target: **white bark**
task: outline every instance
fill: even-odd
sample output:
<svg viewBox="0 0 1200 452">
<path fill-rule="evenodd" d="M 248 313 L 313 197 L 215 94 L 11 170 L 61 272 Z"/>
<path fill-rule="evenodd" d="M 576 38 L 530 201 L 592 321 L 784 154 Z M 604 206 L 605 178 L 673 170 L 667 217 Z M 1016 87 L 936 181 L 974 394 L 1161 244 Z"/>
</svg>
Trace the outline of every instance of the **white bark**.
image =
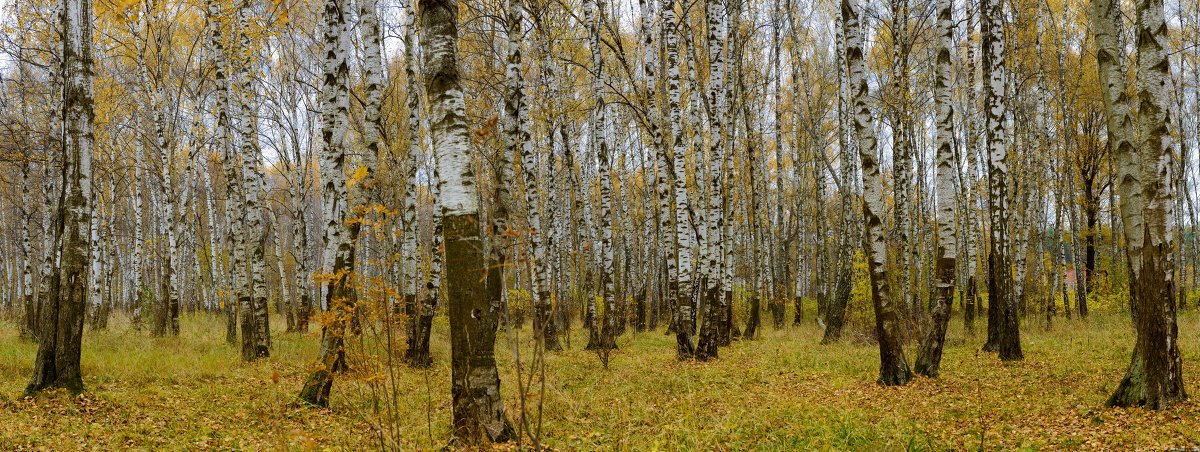
<svg viewBox="0 0 1200 452">
<path fill-rule="evenodd" d="M 417 243 L 418 233 L 416 212 L 417 190 L 417 157 L 421 155 L 420 120 L 421 99 L 417 77 L 419 66 L 416 50 L 416 12 L 410 8 L 405 9 L 406 18 L 404 35 L 406 88 L 407 96 L 409 142 L 408 151 L 404 158 L 403 170 L 405 174 L 405 195 L 403 203 L 402 219 L 403 235 L 401 249 L 403 262 L 401 278 L 402 292 L 406 303 L 411 303 L 417 292 Z"/>
<path fill-rule="evenodd" d="M 694 351 L 691 338 L 694 327 L 691 322 L 692 312 L 692 276 L 693 268 L 692 249 L 694 240 L 691 234 L 691 222 L 689 214 L 688 192 L 686 186 L 685 158 L 686 148 L 682 126 L 680 84 L 679 39 L 679 22 L 676 15 L 676 5 L 674 0 L 664 0 L 662 10 L 667 51 L 667 72 L 668 106 L 673 146 L 673 162 L 675 217 L 675 243 L 674 256 L 677 261 L 677 281 L 671 281 L 677 295 L 675 325 L 677 336 L 677 351 L 680 359 L 690 359 Z"/>
</svg>

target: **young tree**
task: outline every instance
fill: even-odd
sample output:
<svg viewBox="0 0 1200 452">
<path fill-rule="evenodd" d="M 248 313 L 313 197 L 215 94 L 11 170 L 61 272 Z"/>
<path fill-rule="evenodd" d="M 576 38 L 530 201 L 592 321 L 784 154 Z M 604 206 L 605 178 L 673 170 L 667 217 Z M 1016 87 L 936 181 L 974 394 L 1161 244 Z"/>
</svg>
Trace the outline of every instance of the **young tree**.
<svg viewBox="0 0 1200 452">
<path fill-rule="evenodd" d="M 62 106 L 62 182 L 54 228 L 55 257 L 49 285 L 49 298 L 41 306 L 38 333 L 38 348 L 32 377 L 25 390 L 28 395 L 52 387 L 62 387 L 74 392 L 83 391 L 80 364 L 82 334 L 89 273 L 90 223 L 92 196 L 93 100 L 92 5 L 90 0 L 64 0 L 61 17 L 63 56 L 60 69 L 63 75 Z"/>
</svg>

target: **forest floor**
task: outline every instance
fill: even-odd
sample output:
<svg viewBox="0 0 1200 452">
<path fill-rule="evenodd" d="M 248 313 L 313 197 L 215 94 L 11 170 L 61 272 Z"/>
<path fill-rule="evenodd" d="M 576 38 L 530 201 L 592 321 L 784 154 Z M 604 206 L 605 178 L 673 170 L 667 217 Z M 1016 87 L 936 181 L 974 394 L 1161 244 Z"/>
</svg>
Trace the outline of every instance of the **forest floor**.
<svg viewBox="0 0 1200 452">
<path fill-rule="evenodd" d="M 1162 449 L 1181 446 L 1200 447 L 1200 401 L 1193 399 L 1160 412 L 1105 408 L 1104 403 L 1126 369 L 1134 337 L 1127 317 L 1094 315 L 1088 322 L 1059 320 L 1049 331 L 1038 322 L 1026 322 L 1022 336 L 1026 360 L 1003 364 L 992 354 L 979 352 L 984 325 L 968 340 L 957 323 L 951 332 L 940 379 L 918 378 L 906 387 L 877 387 L 877 348 L 853 341 L 831 346 L 819 345 L 820 331 L 814 324 L 777 330 L 767 327 L 759 339 L 739 342 L 720 351 L 720 360 L 706 363 L 677 363 L 672 338 L 659 332 L 625 334 L 606 371 L 594 353 L 580 350 L 587 336 L 574 330 L 571 350 L 546 357 L 546 391 L 541 419 L 543 443 L 557 450 L 738 449 L 779 450 L 830 449 Z M 152 338 L 117 319 L 107 332 L 85 332 L 83 363 L 87 392 L 77 397 L 59 392 L 26 399 L 20 394 L 31 372 L 35 345 L 18 339 L 13 324 L 0 324 L 0 449 L 363 449 L 380 447 L 378 431 L 388 431 L 402 449 L 435 449 L 448 443 L 450 414 L 448 350 L 444 317 L 435 326 L 435 365 L 426 371 L 400 368 L 396 381 L 395 415 L 373 416 L 369 377 L 348 377 L 335 382 L 331 409 L 313 409 L 298 404 L 295 397 L 318 348 L 317 335 L 275 334 L 272 357 L 255 363 L 241 364 L 236 349 L 225 344 L 222 320 L 214 316 L 186 315 L 179 338 Z M 1200 314 L 1183 314 L 1180 326 L 1186 388 L 1200 395 Z M 510 343 L 502 329 L 497 348 L 507 412 L 515 421 L 520 407 Z M 532 425 L 536 425 L 537 395 L 525 397 Z M 529 328 L 517 332 L 527 342 Z"/>
</svg>

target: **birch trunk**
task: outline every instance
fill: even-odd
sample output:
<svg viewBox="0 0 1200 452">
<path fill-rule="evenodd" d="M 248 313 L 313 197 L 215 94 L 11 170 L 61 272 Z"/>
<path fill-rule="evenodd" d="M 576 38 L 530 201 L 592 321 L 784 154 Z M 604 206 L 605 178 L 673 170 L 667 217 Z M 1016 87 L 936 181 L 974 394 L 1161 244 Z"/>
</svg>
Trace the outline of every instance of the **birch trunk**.
<svg viewBox="0 0 1200 452">
<path fill-rule="evenodd" d="M 63 157 L 62 184 L 54 227 L 56 256 L 49 284 L 51 298 L 44 301 L 40 314 L 37 352 L 32 378 L 24 391 L 28 395 L 53 387 L 62 387 L 76 393 L 83 391 L 80 367 L 81 344 L 88 276 L 90 239 L 89 228 L 92 201 L 91 158 L 93 143 L 93 103 L 92 6 L 90 0 L 64 0 L 61 16 L 63 46 L 62 73 L 64 77 L 62 96 L 62 153 Z"/>
<path fill-rule="evenodd" d="M 991 235 L 989 258 L 989 279 L 988 340 L 984 347 L 985 351 L 999 351 L 1000 360 L 1018 360 L 1022 358 L 1017 312 L 1012 292 L 1014 284 L 1009 253 L 1008 220 L 1009 213 L 1008 172 L 1006 110 L 1004 95 L 1006 75 L 1005 62 L 1005 43 L 1003 33 L 1004 16 L 1001 2 L 997 0 L 981 0 L 981 19 L 983 46 L 983 72 L 987 79 L 984 108 L 987 121 L 989 212 Z"/>
<path fill-rule="evenodd" d="M 320 173 L 323 186 L 322 191 L 324 249 L 325 297 L 322 301 L 322 309 L 328 318 L 322 322 L 322 336 L 317 368 L 309 375 L 300 394 L 300 399 L 314 406 L 327 406 L 335 373 L 346 370 L 346 360 L 343 346 L 346 327 L 354 313 L 356 298 L 352 275 L 355 256 L 348 219 L 348 197 L 345 174 L 345 138 L 348 121 L 348 108 L 347 19 L 348 5 L 346 0 L 324 0 L 322 12 L 322 33 L 325 58 L 322 63 L 323 73 L 320 90 L 320 118 L 321 124 Z"/>
<path fill-rule="evenodd" d="M 233 301 L 240 299 L 237 294 L 241 289 L 241 280 L 244 276 L 244 268 L 242 264 L 241 230 L 240 215 L 232 214 L 231 204 L 237 200 L 240 192 L 238 175 L 232 151 L 230 132 L 230 82 L 227 76 L 229 63 L 222 36 L 223 22 L 219 18 L 224 17 L 220 2 L 216 0 L 206 0 L 205 17 L 209 27 L 208 46 L 213 67 L 214 90 L 216 102 L 214 113 L 216 117 L 214 134 L 217 150 L 226 178 L 226 197 L 223 222 L 226 227 L 226 239 L 229 244 L 230 266 L 223 268 L 224 280 L 226 290 L 224 310 L 227 314 L 226 331 L 226 342 L 233 346 L 236 342 L 237 336 L 236 306 Z M 135 247 L 135 261 L 139 250 Z M 135 199 L 140 203 L 140 197 Z"/>
<path fill-rule="evenodd" d="M 588 22 L 593 74 L 593 87 L 596 99 L 589 137 L 596 153 L 600 186 L 600 203 L 598 217 L 599 236 L 600 278 L 605 309 L 598 335 L 594 332 L 589 344 L 601 351 L 603 360 L 607 360 L 608 352 L 617 346 L 615 341 L 618 316 L 614 280 L 614 257 L 612 203 L 613 188 L 612 175 L 612 167 L 609 154 L 607 107 L 604 97 L 604 74 L 602 45 L 601 41 L 602 29 L 605 23 L 605 5 L 603 0 L 591 0 L 587 5 L 586 21 Z"/>
<path fill-rule="evenodd" d="M 432 209 L 431 219 L 432 227 L 432 243 L 430 249 L 429 279 L 426 283 L 426 296 L 421 304 L 415 339 L 411 346 L 418 358 L 430 357 L 423 362 L 431 364 L 431 357 L 429 349 L 433 318 L 440 300 L 441 278 L 443 267 L 443 256 L 444 248 L 442 219 L 443 215 L 440 208 L 440 192 L 439 188 L 440 180 L 437 164 L 427 170 L 429 175 L 428 186 L 434 205 Z M 418 361 L 413 359 L 410 363 Z"/>
<path fill-rule="evenodd" d="M 38 324 L 37 305 L 33 285 L 33 273 L 32 226 L 33 222 L 31 217 L 33 212 L 26 210 L 34 206 L 30 192 L 31 183 L 29 179 L 31 162 L 27 161 L 22 166 L 22 195 L 21 199 L 22 207 L 23 221 L 21 244 L 22 260 L 23 266 L 21 276 L 21 289 L 23 316 L 20 332 L 22 338 L 35 339 Z"/>
<path fill-rule="evenodd" d="M 913 311 L 911 277 L 916 271 L 911 267 L 919 265 L 915 260 L 916 256 L 910 256 L 910 249 L 915 251 L 910 234 L 914 222 L 912 218 L 912 194 L 914 158 L 909 136 L 911 125 L 909 119 L 909 99 L 907 35 L 908 0 L 891 0 L 892 21 L 891 28 L 893 41 L 892 46 L 892 110 L 891 118 L 892 128 L 894 222 L 893 226 L 894 246 L 899 255 L 895 258 L 899 274 L 894 279 L 899 285 L 897 294 L 900 307 L 906 316 Z"/>
<path fill-rule="evenodd" d="M 665 32 L 665 26 L 656 26 L 655 16 L 658 11 L 653 0 L 639 0 L 642 13 L 641 27 L 643 38 L 645 89 L 645 98 L 649 104 L 649 124 L 654 154 L 654 173 L 655 191 L 657 198 L 657 248 L 659 253 L 656 262 L 660 262 L 667 281 L 675 281 L 677 277 L 677 264 L 673 251 L 675 243 L 671 235 L 672 218 L 670 214 L 671 202 L 669 159 L 662 126 L 663 121 L 657 91 L 657 72 L 660 66 L 659 55 L 663 39 L 656 46 L 655 37 Z M 676 295 L 669 286 L 662 289 L 657 299 L 663 304 L 667 300 L 676 300 Z M 658 310 L 654 310 L 650 320 L 651 328 L 656 324 Z"/>
<path fill-rule="evenodd" d="M 538 159 L 534 150 L 530 131 L 529 102 L 522 76 L 521 38 L 525 13 L 524 0 L 509 0 L 508 11 L 508 57 L 506 73 L 506 104 L 514 126 L 507 132 L 512 152 L 521 154 L 521 166 L 525 182 L 525 198 L 528 215 L 529 234 L 533 272 L 530 279 L 532 286 L 531 294 L 534 313 L 534 332 L 546 350 L 558 350 L 562 348 L 557 341 L 557 333 L 550 316 L 552 309 L 547 265 L 538 186 Z"/>
<path fill-rule="evenodd" d="M 707 26 L 707 38 L 709 61 L 708 99 L 710 108 L 709 121 L 709 166 L 707 199 L 705 257 L 708 270 L 702 304 L 704 322 L 700 331 L 696 354 L 697 359 L 702 361 L 717 358 L 721 318 L 725 314 L 721 301 L 723 294 L 721 284 L 723 268 L 722 237 L 724 229 L 723 165 L 725 161 L 725 148 L 722 143 L 726 117 L 725 56 L 723 49 L 727 33 L 726 17 L 727 13 L 723 0 L 710 0 L 705 3 Z"/>
<path fill-rule="evenodd" d="M 937 0 L 937 30 L 939 37 L 936 57 L 934 99 L 937 110 L 937 161 L 936 165 L 937 227 L 936 243 L 937 253 L 934 272 L 936 290 L 930 311 L 931 317 L 930 328 L 923 339 L 915 365 L 916 373 L 930 377 L 938 376 L 954 295 L 954 274 L 957 256 L 957 240 L 955 236 L 955 163 L 953 146 L 954 132 L 953 126 L 954 112 L 951 96 L 951 50 L 953 46 L 953 0 Z"/>
<path fill-rule="evenodd" d="M 847 53 L 847 37 L 849 33 L 849 11 L 847 5 L 838 11 L 837 43 L 838 75 L 838 118 L 839 152 L 841 156 L 840 173 L 840 197 L 841 233 L 839 238 L 835 288 L 835 293 L 824 309 L 824 319 L 825 329 L 821 344 L 831 344 L 840 340 L 845 321 L 845 315 L 852 289 L 852 277 L 854 250 L 854 243 L 858 238 L 859 233 L 853 204 L 856 193 L 854 180 L 858 163 L 857 142 L 853 132 L 852 120 L 853 114 L 850 97 L 851 91 Z M 818 312 L 818 322 L 823 320 Z"/>
<path fill-rule="evenodd" d="M 420 123 L 421 103 L 417 74 L 420 69 L 416 51 L 416 12 L 410 7 L 405 9 L 406 18 L 404 34 L 406 89 L 407 95 L 409 147 L 405 158 L 405 192 L 402 222 L 403 226 L 401 250 L 403 262 L 401 268 L 402 302 L 409 317 L 409 334 L 405 358 L 410 365 L 424 368 L 433 362 L 428 349 L 428 329 L 432 319 L 432 307 L 423 303 L 418 310 L 417 301 L 417 244 L 418 234 L 416 210 L 417 194 L 417 158 L 421 153 Z"/>
<path fill-rule="evenodd" d="M 89 228 L 89 241 L 92 245 L 90 249 L 90 258 L 88 298 L 87 302 L 88 306 L 87 311 L 93 314 L 99 313 L 102 305 L 101 279 L 102 275 L 103 258 L 101 254 L 102 248 L 100 239 L 101 219 L 99 200 L 102 196 L 93 196 L 93 201 L 91 206 Z"/>
<path fill-rule="evenodd" d="M 885 208 L 883 182 L 876 154 L 876 139 L 871 122 L 872 113 L 867 103 L 869 86 L 866 80 L 863 35 L 859 8 L 853 4 L 853 0 L 841 0 L 842 13 L 846 21 L 847 59 L 849 70 L 849 82 L 852 96 L 854 129 L 858 139 L 864 192 L 863 208 L 866 230 L 864 238 L 864 250 L 867 258 L 872 288 L 872 297 L 875 313 L 876 333 L 879 344 L 881 365 L 878 383 L 882 385 L 904 385 L 911 379 L 912 375 L 905 357 L 899 335 L 899 320 L 886 273 L 887 249 L 884 234 L 883 216 Z"/>
<path fill-rule="evenodd" d="M 426 92 L 430 102 L 430 121 L 440 180 L 440 207 L 442 211 L 446 251 L 450 326 L 451 354 L 452 435 L 457 443 L 478 444 L 485 437 L 492 442 L 504 442 L 514 437 L 514 431 L 505 414 L 500 395 L 500 381 L 494 355 L 495 339 L 501 305 L 490 303 L 483 274 L 488 263 L 483 247 L 479 221 L 480 217 L 476 179 L 472 169 L 464 96 L 459 76 L 457 36 L 457 2 L 453 0 L 421 0 L 419 10 L 423 53 L 426 57 L 423 74 Z"/>
<path fill-rule="evenodd" d="M 668 105 L 673 147 L 673 167 L 675 214 L 675 243 L 674 256 L 677 262 L 677 279 L 670 282 L 670 292 L 676 293 L 674 327 L 677 343 L 677 357 L 681 360 L 692 359 L 696 353 L 692 338 L 694 332 L 692 286 L 693 261 L 692 252 L 694 241 L 691 230 L 690 210 L 688 200 L 685 153 L 686 149 L 682 125 L 681 110 L 679 44 L 679 22 L 677 17 L 675 0 L 663 0 L 663 16 L 667 57 L 667 73 Z"/>
<path fill-rule="evenodd" d="M 963 173 L 963 195 L 966 205 L 965 214 L 964 239 L 967 256 L 966 271 L 966 291 L 963 302 L 963 325 L 968 335 L 974 336 L 974 323 L 976 314 L 978 289 L 978 247 L 981 240 L 976 214 L 977 203 L 975 185 L 975 177 L 977 170 L 978 131 L 975 59 L 975 47 L 968 38 L 964 65 L 967 76 L 967 98 L 963 110 L 966 129 L 966 146 L 965 153 L 966 167 Z M 967 28 L 968 36 L 974 32 L 975 24 L 975 14 L 970 2 L 966 2 Z"/>
<path fill-rule="evenodd" d="M 142 83 L 147 87 L 150 107 L 154 128 L 154 146 L 158 151 L 160 159 L 160 194 L 163 209 L 162 214 L 166 240 L 165 261 L 162 268 L 166 284 L 162 291 L 163 299 L 156 305 L 152 335 L 178 334 L 179 279 L 178 274 L 178 234 L 175 204 L 176 195 L 172 172 L 173 158 L 172 147 L 166 136 L 167 119 L 164 105 L 165 99 L 161 87 L 163 80 L 151 79 L 148 66 L 148 59 L 145 53 L 152 45 L 157 46 L 157 42 L 151 42 L 152 31 L 150 21 L 154 20 L 156 26 L 158 9 L 153 1 L 145 3 L 145 9 L 139 16 L 138 33 L 142 35 L 139 66 Z"/>
<path fill-rule="evenodd" d="M 1173 238 L 1168 225 L 1172 207 L 1171 179 L 1173 175 L 1171 137 L 1167 128 L 1171 113 L 1166 91 L 1170 71 L 1167 59 L 1167 28 L 1162 0 L 1140 0 L 1136 2 L 1137 34 L 1137 89 L 1138 115 L 1136 127 L 1131 113 L 1133 100 L 1125 93 L 1125 73 L 1120 64 L 1119 29 L 1122 18 L 1119 3 L 1109 0 L 1097 0 L 1092 3 L 1092 28 L 1097 44 L 1097 65 L 1106 112 L 1109 137 L 1117 162 L 1120 209 L 1126 241 L 1127 263 L 1131 278 L 1130 289 L 1132 312 L 1137 338 L 1128 371 L 1108 401 L 1108 406 L 1144 406 L 1154 410 L 1165 409 L 1170 402 L 1188 399 L 1183 384 L 1181 356 L 1179 352 L 1171 252 Z M 1140 130 L 1142 140 L 1136 147 L 1132 141 L 1135 130 Z"/>
<path fill-rule="evenodd" d="M 254 62 L 252 42 L 247 31 L 251 4 L 250 0 L 242 0 L 238 10 L 238 50 L 242 55 L 240 67 L 234 78 L 239 85 L 240 127 L 241 144 L 242 208 L 246 224 L 247 244 L 250 248 L 250 277 L 248 284 L 244 280 L 239 305 L 245 309 L 242 313 L 242 361 L 251 361 L 269 356 L 270 331 L 268 314 L 269 310 L 267 298 L 268 292 L 265 279 L 265 250 L 267 235 L 264 225 L 259 196 L 264 191 L 255 107 L 252 103 L 255 96 L 250 70 Z"/>
</svg>

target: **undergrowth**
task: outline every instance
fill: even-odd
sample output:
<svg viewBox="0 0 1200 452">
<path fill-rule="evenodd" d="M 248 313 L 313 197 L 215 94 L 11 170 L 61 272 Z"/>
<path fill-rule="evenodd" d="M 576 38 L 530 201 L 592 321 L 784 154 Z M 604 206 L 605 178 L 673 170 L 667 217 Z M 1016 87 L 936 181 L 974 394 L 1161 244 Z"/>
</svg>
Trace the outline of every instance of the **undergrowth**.
<svg viewBox="0 0 1200 452">
<path fill-rule="evenodd" d="M 627 333 L 605 371 L 593 353 L 581 350 L 587 334 L 573 330 L 570 351 L 547 354 L 542 438 L 553 449 L 734 449 L 789 450 L 806 449 L 1149 448 L 1200 446 L 1200 402 L 1186 401 L 1161 412 L 1102 407 L 1127 366 L 1134 335 L 1127 316 L 1097 315 L 1085 322 L 1058 320 L 1051 330 L 1032 320 L 1022 326 L 1026 360 L 1007 364 L 979 350 L 986 326 L 979 322 L 976 335 L 968 338 L 957 324 L 951 329 L 940 379 L 918 379 L 903 388 L 875 386 L 878 351 L 872 345 L 849 342 L 822 347 L 819 326 L 808 324 L 774 331 L 768 325 L 757 340 L 736 342 L 711 363 L 676 362 L 673 338 L 660 332 Z M 24 399 L 20 394 L 30 374 L 36 345 L 18 339 L 14 324 L 0 324 L 0 449 L 363 449 L 377 446 L 369 384 L 349 373 L 336 381 L 330 409 L 311 409 L 294 399 L 318 346 L 316 332 L 304 336 L 275 332 L 271 359 L 243 365 L 236 349 L 223 343 L 223 318 L 200 314 L 184 316 L 180 338 L 152 338 L 115 316 L 109 331 L 85 331 L 83 366 L 87 391 L 79 397 L 57 392 Z M 433 449 L 446 445 L 450 416 L 447 319 L 437 318 L 432 342 L 435 365 L 427 370 L 402 369 L 394 380 L 400 397 L 393 416 L 405 449 Z M 1188 312 L 1179 321 L 1187 389 L 1200 392 L 1200 317 Z M 502 339 L 497 349 L 507 410 L 514 420 L 519 406 L 511 351 Z M 504 334 L 517 334 L 524 358 L 529 356 L 529 327 Z"/>
</svg>

